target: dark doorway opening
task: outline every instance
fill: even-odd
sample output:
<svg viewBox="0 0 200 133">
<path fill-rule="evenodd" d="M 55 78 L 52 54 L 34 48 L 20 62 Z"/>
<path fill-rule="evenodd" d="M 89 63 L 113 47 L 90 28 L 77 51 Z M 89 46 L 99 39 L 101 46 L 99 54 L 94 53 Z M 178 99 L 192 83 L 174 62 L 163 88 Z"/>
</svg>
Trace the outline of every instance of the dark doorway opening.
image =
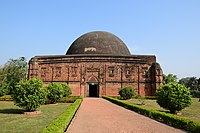
<svg viewBox="0 0 200 133">
<path fill-rule="evenodd" d="M 98 92 L 99 88 L 98 90 L 98 84 L 89 84 L 89 97 L 99 97 L 99 90 Z"/>
</svg>

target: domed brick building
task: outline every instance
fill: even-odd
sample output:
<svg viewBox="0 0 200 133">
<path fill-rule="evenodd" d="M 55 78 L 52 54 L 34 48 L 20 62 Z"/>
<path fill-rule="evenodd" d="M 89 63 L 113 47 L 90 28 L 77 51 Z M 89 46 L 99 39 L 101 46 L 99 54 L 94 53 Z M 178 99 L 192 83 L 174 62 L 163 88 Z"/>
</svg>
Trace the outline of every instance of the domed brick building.
<svg viewBox="0 0 200 133">
<path fill-rule="evenodd" d="M 72 89 L 72 95 L 76 96 L 93 97 L 100 97 L 104 95 L 114 96 L 118 95 L 118 91 L 122 88 L 127 86 L 131 86 L 135 88 L 137 93 L 144 96 L 154 95 L 159 86 L 162 82 L 162 70 L 160 66 L 156 61 L 156 57 L 153 55 L 132 55 L 123 41 L 111 33 L 98 31 L 87 33 L 81 36 L 72 43 L 65 55 L 36 56 L 32 58 L 29 62 L 29 72 L 28 74 L 29 78 L 39 78 L 46 84 L 53 82 L 62 83 L 64 82 L 69 84 Z"/>
</svg>

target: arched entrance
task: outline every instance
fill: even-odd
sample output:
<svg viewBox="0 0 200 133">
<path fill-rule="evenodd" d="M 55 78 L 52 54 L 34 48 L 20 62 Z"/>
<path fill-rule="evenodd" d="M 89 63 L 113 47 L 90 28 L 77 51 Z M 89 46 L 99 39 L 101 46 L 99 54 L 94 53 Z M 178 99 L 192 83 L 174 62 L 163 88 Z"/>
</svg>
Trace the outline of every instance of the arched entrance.
<svg viewBox="0 0 200 133">
<path fill-rule="evenodd" d="M 92 75 L 88 78 L 88 82 L 86 83 L 88 83 L 88 87 L 87 96 L 92 97 L 99 97 L 99 83 L 97 78 L 93 75 Z"/>
<path fill-rule="evenodd" d="M 88 83 L 89 91 L 89 97 L 99 97 L 99 87 L 98 83 Z"/>
</svg>

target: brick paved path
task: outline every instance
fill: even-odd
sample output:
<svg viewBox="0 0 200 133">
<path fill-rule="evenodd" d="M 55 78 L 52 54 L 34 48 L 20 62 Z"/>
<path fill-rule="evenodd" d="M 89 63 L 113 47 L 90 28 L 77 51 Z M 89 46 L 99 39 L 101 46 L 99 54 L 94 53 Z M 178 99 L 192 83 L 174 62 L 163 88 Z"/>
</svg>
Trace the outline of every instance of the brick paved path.
<svg viewBox="0 0 200 133">
<path fill-rule="evenodd" d="M 67 133 L 182 133 L 185 131 L 182 131 L 158 122 L 129 110 L 123 108 L 101 98 L 84 98 L 84 99 L 77 113 L 67 131 Z"/>
</svg>

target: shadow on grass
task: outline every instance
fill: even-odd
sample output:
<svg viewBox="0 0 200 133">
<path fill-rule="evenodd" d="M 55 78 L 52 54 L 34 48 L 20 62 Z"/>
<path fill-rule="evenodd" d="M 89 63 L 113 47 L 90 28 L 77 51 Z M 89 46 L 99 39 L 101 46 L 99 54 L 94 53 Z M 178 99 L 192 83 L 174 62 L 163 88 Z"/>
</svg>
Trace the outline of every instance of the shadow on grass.
<svg viewBox="0 0 200 133">
<path fill-rule="evenodd" d="M 12 109 L 6 109 L 0 110 L 0 113 L 3 114 L 21 114 L 25 111 L 22 109 L 14 109 L 10 108 Z"/>
</svg>

